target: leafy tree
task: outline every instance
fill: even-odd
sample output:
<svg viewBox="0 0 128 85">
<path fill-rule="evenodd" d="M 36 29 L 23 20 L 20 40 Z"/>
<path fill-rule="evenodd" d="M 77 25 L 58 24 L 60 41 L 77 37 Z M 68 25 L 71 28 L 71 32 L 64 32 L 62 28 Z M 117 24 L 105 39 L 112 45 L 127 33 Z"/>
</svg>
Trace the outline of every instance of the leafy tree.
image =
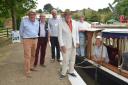
<svg viewBox="0 0 128 85">
<path fill-rule="evenodd" d="M 39 13 L 43 13 L 42 9 L 39 9 L 35 12 Z"/>
<path fill-rule="evenodd" d="M 88 8 L 85 12 L 85 16 L 87 21 L 94 22 L 99 22 L 100 21 L 100 17 L 97 12 L 93 10 Z"/>
<path fill-rule="evenodd" d="M 105 22 L 112 18 L 113 14 L 109 8 L 108 7 L 106 8 L 100 9 L 99 8 L 98 13 L 100 17 L 100 22 L 105 23 L 107 23 Z"/>
<path fill-rule="evenodd" d="M 80 14 L 78 13 L 74 13 L 72 16 L 73 19 L 79 20 L 80 18 Z"/>
<path fill-rule="evenodd" d="M 114 0 L 113 4 L 118 3 L 123 0 Z"/>
<path fill-rule="evenodd" d="M 62 13 L 62 10 L 58 8 L 56 8 L 56 9 L 58 13 Z"/>
<path fill-rule="evenodd" d="M 110 11 L 109 7 L 101 9 L 100 10 L 99 8 L 98 13 L 102 13 L 105 14 L 109 12 L 111 12 L 111 9 Z"/>
<path fill-rule="evenodd" d="M 112 14 L 113 13 L 108 12 L 110 13 L 104 14 L 100 14 L 100 22 L 105 23 L 113 17 Z"/>
<path fill-rule="evenodd" d="M 53 6 L 52 5 L 48 3 L 49 4 L 44 5 L 43 11 L 44 10 L 46 12 L 51 13 L 51 11 L 53 8 Z"/>
<path fill-rule="evenodd" d="M 115 5 L 116 10 L 119 15 L 123 15 L 128 16 L 128 0 L 120 0 L 122 1 L 118 2 L 116 6 Z"/>
<path fill-rule="evenodd" d="M 17 24 L 17 20 L 20 21 L 19 18 L 20 20 L 21 16 L 23 16 L 26 12 L 32 8 L 35 8 L 36 6 L 36 0 L 8 0 L 10 1 L 6 0 L 0 0 L 0 17 L 6 17 L 4 18 L 12 17 L 13 26 L 13 30 L 16 30 L 17 29 L 17 25 L 20 25 L 18 24 Z"/>
</svg>

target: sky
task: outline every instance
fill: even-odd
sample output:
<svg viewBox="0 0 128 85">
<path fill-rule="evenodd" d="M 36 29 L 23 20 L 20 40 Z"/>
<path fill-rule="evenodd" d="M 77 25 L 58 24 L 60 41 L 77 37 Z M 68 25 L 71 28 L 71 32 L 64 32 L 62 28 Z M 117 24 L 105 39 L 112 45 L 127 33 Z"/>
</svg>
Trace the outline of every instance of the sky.
<svg viewBox="0 0 128 85">
<path fill-rule="evenodd" d="M 80 10 L 86 8 L 84 9 L 90 8 L 94 10 L 102 9 L 103 8 L 108 7 L 108 3 L 113 3 L 114 0 L 38 0 L 37 9 L 43 9 L 44 5 L 50 3 L 54 8 L 58 8 L 64 11 L 65 9 L 69 9 L 73 11 L 76 10 Z"/>
</svg>

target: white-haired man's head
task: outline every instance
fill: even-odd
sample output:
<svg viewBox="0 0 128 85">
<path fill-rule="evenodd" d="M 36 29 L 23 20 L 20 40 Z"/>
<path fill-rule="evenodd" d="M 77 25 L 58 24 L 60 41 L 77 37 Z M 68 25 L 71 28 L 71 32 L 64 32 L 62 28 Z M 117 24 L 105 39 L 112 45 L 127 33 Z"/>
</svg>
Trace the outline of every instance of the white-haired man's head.
<svg viewBox="0 0 128 85">
<path fill-rule="evenodd" d="M 98 35 L 96 38 L 96 44 L 99 48 L 102 44 L 102 37 Z"/>
<path fill-rule="evenodd" d="M 46 21 L 46 17 L 44 13 L 41 13 L 40 16 L 40 21 L 44 23 Z"/>
<path fill-rule="evenodd" d="M 98 39 L 101 41 L 102 41 L 102 37 L 99 35 L 95 38 Z"/>
<path fill-rule="evenodd" d="M 33 9 L 32 9 L 28 11 L 28 16 L 30 20 L 30 21 L 34 22 L 36 17 L 36 11 Z"/>
<path fill-rule="evenodd" d="M 53 18 L 57 18 L 57 11 L 58 10 L 54 9 L 51 11 L 51 15 L 52 13 Z"/>
</svg>

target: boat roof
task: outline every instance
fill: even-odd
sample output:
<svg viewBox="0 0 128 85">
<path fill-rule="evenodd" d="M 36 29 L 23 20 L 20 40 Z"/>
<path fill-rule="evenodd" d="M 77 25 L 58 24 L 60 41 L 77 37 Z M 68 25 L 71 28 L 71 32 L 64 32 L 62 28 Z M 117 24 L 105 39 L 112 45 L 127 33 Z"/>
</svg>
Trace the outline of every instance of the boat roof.
<svg viewBox="0 0 128 85">
<path fill-rule="evenodd" d="M 128 28 L 128 25 L 126 24 L 103 24 L 101 25 L 96 25 L 93 27 L 98 28 Z"/>
<path fill-rule="evenodd" d="M 128 38 L 128 29 L 117 29 L 113 28 L 115 29 L 106 29 L 102 30 L 102 36 L 107 38 L 111 38 L 109 37 L 114 38 Z"/>
<path fill-rule="evenodd" d="M 84 31 L 91 31 L 92 32 L 104 30 L 100 28 L 89 28 Z"/>
</svg>

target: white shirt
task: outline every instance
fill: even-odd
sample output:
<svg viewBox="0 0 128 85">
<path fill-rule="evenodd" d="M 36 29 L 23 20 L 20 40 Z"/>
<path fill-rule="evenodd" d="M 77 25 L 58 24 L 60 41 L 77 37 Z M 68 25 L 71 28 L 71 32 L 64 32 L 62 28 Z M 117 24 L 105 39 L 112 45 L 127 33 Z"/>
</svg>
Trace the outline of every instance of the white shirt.
<svg viewBox="0 0 128 85">
<path fill-rule="evenodd" d="M 40 21 L 40 33 L 39 37 L 46 37 L 45 27 L 45 23 L 41 23 Z"/>
<path fill-rule="evenodd" d="M 101 56 L 102 57 L 104 58 L 106 63 L 110 62 L 109 61 L 107 49 L 103 44 L 103 48 L 102 45 L 99 47 L 95 46 L 93 52 L 93 56 L 96 56 L 94 58 L 96 59 L 94 60 L 99 60 Z"/>
<path fill-rule="evenodd" d="M 78 29 L 81 30 L 85 30 L 91 27 L 91 23 L 90 25 L 89 23 L 85 21 L 81 22 L 79 20 L 78 25 Z"/>
<path fill-rule="evenodd" d="M 50 36 L 54 37 L 58 37 L 59 22 L 60 20 L 56 18 L 57 19 L 53 18 L 50 18 L 52 19 L 49 19 L 48 23 L 48 27 L 50 34 Z"/>
</svg>

